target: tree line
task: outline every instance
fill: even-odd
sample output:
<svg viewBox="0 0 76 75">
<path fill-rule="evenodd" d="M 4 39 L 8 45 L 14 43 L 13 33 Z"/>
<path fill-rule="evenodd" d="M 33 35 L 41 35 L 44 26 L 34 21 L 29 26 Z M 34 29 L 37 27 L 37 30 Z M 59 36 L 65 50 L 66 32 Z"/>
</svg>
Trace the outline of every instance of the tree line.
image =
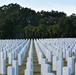
<svg viewBox="0 0 76 75">
<path fill-rule="evenodd" d="M 53 11 L 55 10 L 49 11 L 44 11 L 44 10 L 36 12 L 37 11 L 30 9 L 32 8 L 25 8 L 19 5 L 20 4 L 16 4 L 10 3 L 12 4 L 5 5 L 0 7 L 0 39 L 18 39 L 23 38 L 21 39 L 26 38 L 60 38 L 65 37 L 63 38 L 68 37 L 76 37 L 76 15 L 74 14 L 73 14 L 69 16 L 67 16 L 67 14 L 63 12 Z"/>
</svg>

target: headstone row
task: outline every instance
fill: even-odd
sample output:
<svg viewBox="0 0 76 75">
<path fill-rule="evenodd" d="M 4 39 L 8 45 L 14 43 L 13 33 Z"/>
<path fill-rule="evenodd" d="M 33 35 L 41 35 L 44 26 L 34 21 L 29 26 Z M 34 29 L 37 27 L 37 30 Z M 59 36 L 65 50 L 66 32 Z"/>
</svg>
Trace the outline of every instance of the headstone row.
<svg viewBox="0 0 76 75">
<path fill-rule="evenodd" d="M 26 68 L 24 71 L 24 75 L 33 75 L 33 41 L 31 40 L 30 48 L 29 51 L 29 55 L 27 59 Z"/>
<path fill-rule="evenodd" d="M 26 44 L 22 49 L 18 55 L 18 65 L 21 66 L 25 56 L 27 51 L 28 51 L 29 46 L 30 44 L 30 40 L 28 40 Z"/>
</svg>

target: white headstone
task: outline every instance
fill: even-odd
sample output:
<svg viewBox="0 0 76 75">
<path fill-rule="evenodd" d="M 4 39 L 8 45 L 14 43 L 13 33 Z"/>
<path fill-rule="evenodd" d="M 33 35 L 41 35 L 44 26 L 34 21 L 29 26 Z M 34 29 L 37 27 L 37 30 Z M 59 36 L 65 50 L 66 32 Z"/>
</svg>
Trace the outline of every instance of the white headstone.
<svg viewBox="0 0 76 75">
<path fill-rule="evenodd" d="M 21 58 L 21 54 L 18 54 L 18 64 L 20 67 L 22 63 L 21 60 L 22 56 Z"/>
<path fill-rule="evenodd" d="M 8 63 L 11 64 L 12 64 L 12 53 L 8 53 Z"/>
<path fill-rule="evenodd" d="M 55 72 L 57 69 L 57 63 L 58 57 L 57 56 L 53 56 L 53 67 L 52 67 Z"/>
<path fill-rule="evenodd" d="M 58 59 L 61 60 L 62 60 L 63 56 L 62 51 L 61 49 L 58 53 Z"/>
<path fill-rule="evenodd" d="M 48 60 L 48 62 L 52 62 L 52 52 L 48 50 L 46 52 L 46 57 Z"/>
<path fill-rule="evenodd" d="M 74 73 L 74 59 L 72 57 L 68 57 L 67 64 L 67 65 L 70 69 L 71 70 L 71 74 Z"/>
<path fill-rule="evenodd" d="M 68 50 L 66 50 L 66 59 L 67 61 L 69 56 L 70 58 L 70 51 Z"/>
<path fill-rule="evenodd" d="M 8 58 L 7 57 L 7 51 L 5 49 L 4 54 L 4 59 Z"/>
<path fill-rule="evenodd" d="M 63 60 L 58 60 L 57 63 L 57 75 L 62 75 L 62 69 L 64 65 L 64 64 Z"/>
<path fill-rule="evenodd" d="M 76 62 L 75 64 L 75 75 L 76 75 Z"/>
<path fill-rule="evenodd" d="M 0 58 L 4 58 L 4 53 L 2 52 L 0 52 Z"/>
<path fill-rule="evenodd" d="M 26 69 L 32 69 L 33 71 L 33 63 L 31 62 L 27 62 L 26 65 Z"/>
<path fill-rule="evenodd" d="M 18 75 L 18 61 L 17 60 L 13 60 L 12 66 L 14 69 L 14 75 Z"/>
<path fill-rule="evenodd" d="M 44 75 L 56 75 L 53 73 L 47 73 Z"/>
<path fill-rule="evenodd" d="M 33 71 L 30 69 L 25 69 L 24 74 L 25 75 L 33 75 Z"/>
<path fill-rule="evenodd" d="M 7 75 L 14 75 L 14 68 L 12 66 L 8 66 L 10 67 L 7 67 Z"/>
<path fill-rule="evenodd" d="M 48 62 L 46 58 L 44 58 L 41 60 L 41 64 L 47 64 L 47 62 Z"/>
<path fill-rule="evenodd" d="M 27 61 L 32 62 L 33 60 L 33 58 L 32 57 L 28 57 L 27 60 Z"/>
<path fill-rule="evenodd" d="M 16 59 L 15 58 L 15 54 L 13 50 L 12 55 L 12 60 Z"/>
<path fill-rule="evenodd" d="M 6 74 L 6 62 L 4 58 L 2 58 L 0 64 L 1 62 L 0 68 L 1 66 L 0 71 L 1 73 L 0 74 Z"/>
<path fill-rule="evenodd" d="M 64 47 L 63 52 L 63 58 L 66 58 L 66 49 Z"/>
<path fill-rule="evenodd" d="M 63 67 L 63 74 L 61 75 L 71 75 L 70 68 L 68 67 Z"/>
<path fill-rule="evenodd" d="M 40 51 L 39 53 L 38 56 L 39 54 L 38 58 L 39 64 L 41 64 L 43 57 L 43 55 Z"/>
<path fill-rule="evenodd" d="M 41 64 L 41 74 L 43 75 L 47 73 L 50 73 L 51 69 L 50 65 L 48 64 Z"/>
</svg>

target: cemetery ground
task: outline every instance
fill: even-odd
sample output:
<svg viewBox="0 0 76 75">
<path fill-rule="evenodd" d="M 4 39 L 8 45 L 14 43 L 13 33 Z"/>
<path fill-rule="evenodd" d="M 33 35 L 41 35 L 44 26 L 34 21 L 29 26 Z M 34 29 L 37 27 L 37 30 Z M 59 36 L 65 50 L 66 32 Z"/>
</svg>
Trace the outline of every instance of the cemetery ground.
<svg viewBox="0 0 76 75">
<path fill-rule="evenodd" d="M 33 44 L 34 48 L 34 52 L 33 56 L 34 60 L 33 61 L 34 65 L 33 63 L 34 69 L 34 75 L 42 75 L 40 74 L 41 72 L 40 66 L 41 67 L 38 63 L 38 60 L 35 48 L 34 43 Z M 19 66 L 19 70 L 18 75 L 24 75 L 24 71 L 26 67 L 26 65 L 28 54 L 29 50 L 28 48 L 28 52 L 27 52 L 23 62 L 21 66 Z M 7 58 L 6 64 L 7 68 L 9 66 L 13 66 L 10 64 L 8 64 L 8 60 Z M 18 60 L 18 57 L 15 59 Z M 0 75 L 2 75 L 1 73 Z M 6 73 L 6 75 L 7 75 L 7 74 Z"/>
<path fill-rule="evenodd" d="M 25 40 L 16 42 L 17 45 L 16 47 L 14 44 L 13 44 L 10 46 L 8 44 L 8 48 L 9 47 L 11 48 L 11 47 L 12 46 L 12 48 L 7 50 L 8 54 L 8 55 L 6 58 L 4 54 L 6 52 L 2 51 L 6 49 L 5 48 L 6 46 L 2 45 L 2 47 L 4 47 L 1 51 L 3 54 L 0 53 L 0 56 L 3 58 L 0 58 L 0 59 L 8 58 L 6 60 L 6 68 L 3 67 L 2 70 L 3 68 L 2 72 L 4 72 L 6 70 L 6 74 L 0 74 L 1 75 L 11 75 L 7 73 L 8 72 L 7 68 L 10 66 L 14 66 L 11 64 L 9 64 L 9 59 L 10 61 L 16 60 L 18 61 L 18 74 L 14 74 L 17 75 L 26 75 L 26 74 L 25 73 L 26 71 L 24 70 L 29 70 L 27 71 L 31 73 L 33 72 L 33 74 L 29 74 L 29 73 L 27 75 L 63 75 L 67 74 L 65 75 L 76 75 L 76 70 L 75 72 L 76 68 L 75 64 L 76 62 L 76 56 L 72 56 L 74 51 L 75 54 L 76 52 L 76 39 L 68 39 L 70 40 L 66 39 L 65 40 L 63 39 L 40 39 L 34 40 L 30 39 L 32 40 L 26 40 L 25 42 Z M 12 56 L 12 57 L 10 56 L 9 57 L 9 53 L 12 53 L 13 54 L 13 52 L 14 52 L 13 48 L 14 49 L 18 50 L 17 51 L 15 55 L 14 53 L 14 55 L 15 58 L 13 60 L 10 58 L 14 58 L 13 57 L 13 55 Z M 31 69 L 31 65 L 28 69 L 27 67 L 27 63 L 26 65 L 27 62 L 31 63 L 33 64 L 33 68 Z M 0 71 L 1 69 L 2 64 L 1 66 L 1 60 L 0 61 Z M 19 49 L 15 49 L 18 45 Z M 20 55 L 22 55 L 21 58 L 18 56 Z M 65 68 L 66 66 L 67 70 L 63 69 L 64 68 Z M 13 68 L 12 70 L 9 71 L 13 72 Z M 21 59 L 19 62 L 19 57 Z M 28 58 L 30 58 L 29 61 L 28 60 Z M 31 58 L 33 59 L 31 62 Z M 63 46 L 66 45 L 66 47 Z M 19 64 L 20 62 L 21 64 L 21 65 Z M 33 71 L 31 72 L 30 70 L 31 70 Z M 13 75 L 13 73 L 10 74 Z M 65 73 L 62 72 L 64 71 Z M 16 58 L 15 56 L 17 56 Z M 46 66 L 43 66 L 44 65 Z"/>
</svg>

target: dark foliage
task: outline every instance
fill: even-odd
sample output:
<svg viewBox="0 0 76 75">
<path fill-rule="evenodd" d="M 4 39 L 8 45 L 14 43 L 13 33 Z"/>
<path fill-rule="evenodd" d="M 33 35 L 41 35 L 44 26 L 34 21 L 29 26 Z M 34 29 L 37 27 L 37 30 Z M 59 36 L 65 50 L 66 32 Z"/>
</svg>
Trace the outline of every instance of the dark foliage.
<svg viewBox="0 0 76 75">
<path fill-rule="evenodd" d="M 3 39 L 12 39 L 27 38 L 53 38 L 68 37 L 76 37 L 76 15 L 74 14 L 73 14 L 69 16 L 65 15 L 67 14 L 63 12 L 53 11 L 53 10 L 49 12 L 50 11 L 43 11 L 43 10 L 39 12 L 34 12 L 36 11 L 28 8 L 21 7 L 21 6 L 17 4 L 12 4 L 12 3 L 6 6 L 7 5 L 5 5 L 1 7 L 0 8 L 0 38 Z"/>
</svg>

